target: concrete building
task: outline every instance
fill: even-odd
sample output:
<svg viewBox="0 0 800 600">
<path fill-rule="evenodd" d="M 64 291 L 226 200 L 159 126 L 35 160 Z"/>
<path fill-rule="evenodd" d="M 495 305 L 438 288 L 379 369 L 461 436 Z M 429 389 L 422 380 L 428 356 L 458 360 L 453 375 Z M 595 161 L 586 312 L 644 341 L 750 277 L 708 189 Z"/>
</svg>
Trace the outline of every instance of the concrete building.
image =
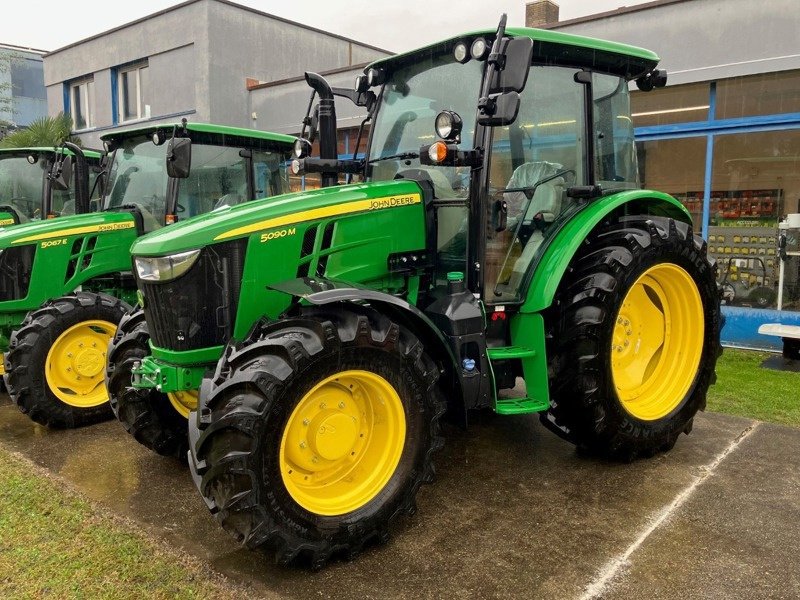
<svg viewBox="0 0 800 600">
<path fill-rule="evenodd" d="M 47 115 L 47 106 L 43 70 L 43 56 L 46 51 L 0 43 L 0 95 L 3 99 L 0 103 L 0 121 L 7 123 L 14 127 L 28 126 L 32 121 Z"/>
<path fill-rule="evenodd" d="M 632 93 L 632 111 L 639 148 L 640 171 L 645 187 L 666 191 L 681 199 L 693 215 L 696 231 L 701 232 L 718 263 L 727 319 L 722 339 L 728 344 L 752 347 L 780 348 L 781 340 L 757 334 L 758 326 L 766 321 L 800 325 L 800 258 L 790 255 L 783 262 L 776 247 L 779 220 L 787 214 L 800 213 L 800 25 L 797 0 L 771 0 L 767 3 L 755 3 L 750 0 L 661 0 L 577 19 L 543 25 L 555 30 L 633 44 L 657 51 L 670 75 L 666 89 Z M 791 238 L 800 238 L 800 230 L 792 230 Z"/>
<path fill-rule="evenodd" d="M 53 51 L 43 57 L 49 114 L 66 111 L 73 116 L 77 133 L 86 145 L 96 145 L 102 132 L 112 127 L 136 123 L 171 121 L 182 117 L 233 126 L 269 129 L 265 113 L 275 109 L 269 106 L 251 107 L 246 85 L 246 79 L 268 82 L 286 79 L 307 70 L 328 71 L 371 61 L 390 53 L 380 49 L 223 0 L 190 0 L 144 18 Z M 281 107 L 285 129 L 298 130 L 304 105 Z"/>
</svg>

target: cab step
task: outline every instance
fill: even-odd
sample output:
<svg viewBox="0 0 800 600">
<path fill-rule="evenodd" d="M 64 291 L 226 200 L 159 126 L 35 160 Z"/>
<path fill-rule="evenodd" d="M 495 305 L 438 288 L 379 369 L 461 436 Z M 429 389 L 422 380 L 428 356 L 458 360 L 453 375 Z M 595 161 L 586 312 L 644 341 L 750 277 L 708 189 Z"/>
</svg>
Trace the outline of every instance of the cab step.
<svg viewBox="0 0 800 600">
<path fill-rule="evenodd" d="M 495 412 L 502 415 L 509 415 L 526 414 L 546 411 L 549 407 L 549 402 L 545 400 L 540 400 L 526 397 L 524 398 L 498 398 L 495 405 Z"/>
</svg>

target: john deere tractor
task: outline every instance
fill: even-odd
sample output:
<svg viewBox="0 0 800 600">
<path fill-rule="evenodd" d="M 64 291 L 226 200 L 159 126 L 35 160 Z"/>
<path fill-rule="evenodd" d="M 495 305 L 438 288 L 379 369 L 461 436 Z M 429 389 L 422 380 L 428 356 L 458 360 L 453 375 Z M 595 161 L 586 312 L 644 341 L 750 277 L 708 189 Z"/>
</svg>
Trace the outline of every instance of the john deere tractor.
<svg viewBox="0 0 800 600">
<path fill-rule="evenodd" d="M 251 199 L 285 192 L 287 187 L 286 166 L 294 137 L 199 123 L 182 123 L 153 126 L 103 135 L 109 154 L 109 178 L 102 211 L 19 225 L 0 231 L 0 349 L 4 352 L 5 380 L 12 400 L 36 422 L 53 427 L 74 427 L 112 417 L 104 380 L 107 345 L 122 317 L 136 298 L 136 285 L 131 272 L 130 246 L 136 237 L 198 214 Z"/>
<path fill-rule="evenodd" d="M 60 147 L 14 148 L 0 148 L 0 226 L 14 225 L 31 221 L 84 213 L 94 209 L 89 200 L 100 194 L 102 186 L 98 178 L 102 156 L 101 152 L 83 149 L 71 143 L 66 143 Z"/>
<path fill-rule="evenodd" d="M 111 388 L 144 404 L 170 406 L 164 394 L 199 389 L 199 405 L 188 421 L 191 471 L 209 509 L 226 530 L 247 547 L 267 546 L 283 563 L 300 556 L 317 568 L 335 554 L 354 555 L 371 540 L 385 540 L 394 516 L 413 513 L 418 487 L 433 480 L 433 455 L 443 444 L 438 421 L 446 411 L 464 424 L 471 410 L 488 409 L 505 416 L 537 412 L 547 428 L 586 450 L 627 460 L 670 449 L 704 406 L 719 351 L 720 308 L 714 268 L 684 206 L 667 194 L 640 189 L 629 104 L 629 81 L 646 90 L 666 83 L 655 54 L 639 48 L 548 31 L 505 27 L 505 17 L 497 29 L 466 34 L 371 64 L 350 91 L 331 89 L 319 75 L 305 75 L 318 96 L 320 158 L 302 157 L 308 144 L 298 143 L 295 173 L 321 172 L 323 183 L 334 184 L 339 173 L 363 173 L 365 182 L 282 196 L 207 215 L 137 240 L 132 251 L 149 334 L 138 324 L 130 330 L 149 342 L 151 354 L 122 350 L 123 336 L 109 349 Z M 336 159 L 334 96 L 348 96 L 368 109 L 371 126 L 365 160 Z M 513 395 L 521 377 L 527 392 Z"/>
</svg>

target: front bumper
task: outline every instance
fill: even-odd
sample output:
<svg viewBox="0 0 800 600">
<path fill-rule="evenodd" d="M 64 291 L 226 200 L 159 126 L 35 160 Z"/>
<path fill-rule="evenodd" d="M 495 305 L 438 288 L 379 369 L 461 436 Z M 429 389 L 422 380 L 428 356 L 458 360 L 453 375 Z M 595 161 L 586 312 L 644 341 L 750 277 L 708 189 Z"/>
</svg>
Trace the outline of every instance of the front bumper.
<svg viewBox="0 0 800 600">
<path fill-rule="evenodd" d="M 165 394 L 199 389 L 206 371 L 214 368 L 222 354 L 223 346 L 218 346 L 199 350 L 179 352 L 172 352 L 151 346 L 151 355 L 145 357 L 133 367 L 131 383 L 133 387 L 144 389 L 154 389 Z"/>
</svg>

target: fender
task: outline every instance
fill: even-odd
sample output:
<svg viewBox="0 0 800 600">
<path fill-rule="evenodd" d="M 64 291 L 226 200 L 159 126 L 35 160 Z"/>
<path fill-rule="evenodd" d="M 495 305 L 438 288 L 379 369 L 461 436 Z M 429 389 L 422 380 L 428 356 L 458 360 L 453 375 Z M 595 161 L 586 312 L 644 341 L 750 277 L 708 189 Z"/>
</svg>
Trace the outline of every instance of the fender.
<svg viewBox="0 0 800 600">
<path fill-rule="evenodd" d="M 458 374 L 458 363 L 446 338 L 427 316 L 418 308 L 399 297 L 355 284 L 319 278 L 299 278 L 268 286 L 273 289 L 318 306 L 341 302 L 367 302 L 389 318 L 413 332 L 420 340 L 432 359 L 439 364 L 441 372 L 440 383 L 448 403 L 448 409 L 459 422 L 466 425 L 466 409 L 464 404 Z"/>
<path fill-rule="evenodd" d="M 692 225 L 691 217 L 688 211 L 678 200 L 667 194 L 648 190 L 632 190 L 619 193 L 590 202 L 565 223 L 548 242 L 542 254 L 527 277 L 529 283 L 523 296 L 524 300 L 519 312 L 526 313 L 540 312 L 552 304 L 558 286 L 572 259 L 581 245 L 593 231 L 609 216 L 642 214 L 656 216 L 666 216 Z"/>
</svg>

